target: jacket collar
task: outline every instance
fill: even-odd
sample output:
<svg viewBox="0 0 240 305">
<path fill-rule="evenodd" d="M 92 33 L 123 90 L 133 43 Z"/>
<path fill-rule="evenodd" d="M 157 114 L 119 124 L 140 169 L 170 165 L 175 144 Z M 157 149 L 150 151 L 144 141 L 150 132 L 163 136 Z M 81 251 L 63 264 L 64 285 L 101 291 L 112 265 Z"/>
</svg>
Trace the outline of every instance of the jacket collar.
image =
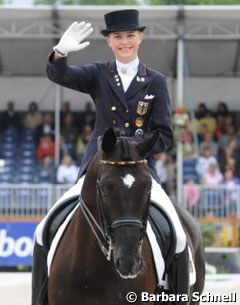
<svg viewBox="0 0 240 305">
<path fill-rule="evenodd" d="M 147 75 L 147 70 L 145 64 L 144 65 L 141 61 L 139 64 L 138 71 L 136 75 L 133 79 L 130 85 L 125 94 L 127 99 L 128 99 L 132 96 L 149 82 L 149 78 Z"/>
<path fill-rule="evenodd" d="M 125 108 L 129 108 L 127 101 L 127 100 L 143 87 L 148 83 L 149 79 L 147 75 L 147 70 L 145 65 L 141 62 L 139 62 L 139 64 L 138 71 L 136 75 L 133 79 L 127 91 L 124 93 L 120 77 L 118 73 L 116 63 L 114 59 L 113 61 L 109 62 L 109 72 L 110 72 L 107 77 L 111 86 L 113 89 L 118 95 Z"/>
<path fill-rule="evenodd" d="M 136 76 L 141 76 L 146 77 L 147 75 L 147 70 L 145 64 L 143 64 L 140 60 L 139 64 L 138 71 Z M 109 63 L 109 70 L 112 74 L 116 74 L 118 73 L 117 70 L 116 61 L 114 60 L 110 62 Z"/>
</svg>

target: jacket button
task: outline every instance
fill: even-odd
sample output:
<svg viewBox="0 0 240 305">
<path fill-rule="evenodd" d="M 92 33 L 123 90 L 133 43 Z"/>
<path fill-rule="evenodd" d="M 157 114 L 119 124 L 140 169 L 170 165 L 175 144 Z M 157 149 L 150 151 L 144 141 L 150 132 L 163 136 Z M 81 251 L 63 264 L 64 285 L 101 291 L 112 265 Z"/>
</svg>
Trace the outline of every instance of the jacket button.
<svg viewBox="0 0 240 305">
<path fill-rule="evenodd" d="M 126 113 L 129 113 L 129 109 L 126 109 Z"/>
<path fill-rule="evenodd" d="M 116 121 L 114 120 L 113 119 L 113 124 L 116 125 Z"/>
<path fill-rule="evenodd" d="M 125 128 L 127 128 L 131 125 L 127 122 L 124 124 Z"/>
<path fill-rule="evenodd" d="M 115 111 L 116 110 L 116 106 L 112 106 L 111 109 L 113 111 Z"/>
</svg>

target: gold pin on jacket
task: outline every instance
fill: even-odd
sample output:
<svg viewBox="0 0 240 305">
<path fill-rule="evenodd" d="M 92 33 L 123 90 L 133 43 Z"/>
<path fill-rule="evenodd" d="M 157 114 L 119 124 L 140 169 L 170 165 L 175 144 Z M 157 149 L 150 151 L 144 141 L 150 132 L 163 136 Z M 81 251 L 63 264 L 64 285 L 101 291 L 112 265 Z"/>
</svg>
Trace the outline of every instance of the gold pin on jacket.
<svg viewBox="0 0 240 305">
<path fill-rule="evenodd" d="M 137 108 L 137 112 L 139 115 L 143 115 L 147 113 L 148 108 L 149 104 L 148 102 L 139 101 L 138 104 Z"/>
<path fill-rule="evenodd" d="M 142 127 L 144 123 L 144 119 L 142 117 L 138 117 L 135 121 L 136 128 L 137 127 L 139 128 Z"/>
</svg>

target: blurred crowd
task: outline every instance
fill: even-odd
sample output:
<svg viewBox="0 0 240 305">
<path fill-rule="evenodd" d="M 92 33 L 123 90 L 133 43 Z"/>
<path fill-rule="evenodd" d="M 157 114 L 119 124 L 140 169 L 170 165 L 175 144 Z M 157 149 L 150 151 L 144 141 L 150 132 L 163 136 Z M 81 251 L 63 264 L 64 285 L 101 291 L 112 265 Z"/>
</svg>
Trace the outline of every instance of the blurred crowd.
<svg viewBox="0 0 240 305">
<path fill-rule="evenodd" d="M 184 177 L 184 167 L 183 170 L 183 177 L 185 185 L 185 196 L 188 206 L 195 207 L 200 203 L 205 206 L 206 211 L 216 214 L 216 210 L 222 209 L 222 216 L 229 214 L 237 210 L 239 194 L 237 187 L 240 183 L 240 138 L 239 117 L 238 113 L 231 112 L 225 102 L 219 102 L 216 109 L 209 109 L 205 103 L 199 104 L 194 116 L 182 130 L 181 135 L 181 140 L 183 147 L 183 163 L 187 169 Z M 190 173 L 188 164 L 192 164 L 192 172 Z M 204 190 L 204 198 L 200 197 Z M 197 186 L 201 185 L 201 189 Z"/>
<path fill-rule="evenodd" d="M 209 187 L 223 186 L 227 189 L 234 189 L 236 185 L 240 185 L 240 135 L 239 118 L 238 114 L 230 111 L 226 103 L 221 101 L 217 105 L 216 109 L 209 109 L 205 103 L 200 103 L 188 121 L 186 125 L 181 128 L 180 135 L 180 140 L 182 144 L 183 166 L 186 167 L 186 172 L 183 168 L 183 181 L 185 185 L 190 186 L 185 188 L 185 195 L 187 200 L 190 205 L 194 205 L 198 203 L 200 198 L 200 192 L 199 185 Z M 163 187 L 169 195 L 174 196 L 176 188 L 176 177 L 177 173 L 176 162 L 176 140 L 175 147 L 169 152 L 160 154 L 156 156 L 156 168 L 159 176 L 162 182 Z"/>
<path fill-rule="evenodd" d="M 53 112 L 44 112 L 39 109 L 38 105 L 35 101 L 30 102 L 26 112 L 22 112 L 16 111 L 14 101 L 9 101 L 6 106 L 6 110 L 0 114 L 0 127 L 1 135 L 10 134 L 10 129 L 17 133 L 19 140 L 26 132 L 33 136 L 33 143 L 28 143 L 33 145 L 35 152 L 37 178 L 37 182 L 56 183 L 73 183 L 77 180 L 78 170 L 88 142 L 92 133 L 95 120 L 95 113 L 93 105 L 90 101 L 86 103 L 83 111 L 79 112 L 72 111 L 70 101 L 63 101 L 60 117 L 60 164 L 56 166 L 54 162 L 55 156 L 55 117 Z M 7 144 L 12 143 L 6 143 L 2 140 L 0 144 L 2 153 L 4 157 L 0 155 L 0 159 L 5 157 L 4 150 Z M 24 143 L 18 143 L 20 146 Z"/>
<path fill-rule="evenodd" d="M 184 158 L 197 158 L 196 169 L 199 179 L 199 183 L 207 185 L 218 185 L 229 179 L 230 173 L 231 172 L 233 181 L 238 183 L 240 178 L 239 165 L 240 167 L 240 138 L 239 117 L 234 113 L 230 112 L 225 102 L 220 102 L 217 107 L 216 111 L 212 111 L 203 103 L 200 104 L 195 114 L 195 119 L 190 121 L 188 126 L 185 127 L 181 135 L 183 146 L 189 147 L 188 149 L 184 148 Z M 196 132 L 197 137 L 195 145 L 193 132 L 194 128 Z M 193 148 L 197 145 L 197 151 Z"/>
<path fill-rule="evenodd" d="M 39 182 L 62 183 L 74 183 L 77 177 L 77 173 L 88 142 L 91 136 L 93 130 L 95 119 L 94 105 L 90 102 L 86 103 L 82 112 L 73 112 L 70 101 L 63 101 L 60 116 L 60 153 L 61 163 L 56 167 L 54 163 L 55 151 L 55 135 L 54 112 L 42 112 L 35 101 L 30 102 L 26 112 L 19 112 L 15 110 L 15 105 L 13 101 L 9 101 L 6 106 L 6 110 L 1 113 L 0 118 L 0 128 L 2 133 L 10 128 L 15 128 L 21 134 L 25 129 L 30 130 L 34 137 L 36 152 L 36 158 Z M 240 136 L 239 119 L 236 113 L 231 112 L 225 102 L 219 102 L 218 106 L 214 109 L 209 109 L 205 103 L 200 103 L 195 111 L 194 115 L 182 129 L 180 136 L 182 144 L 182 151 L 184 160 L 195 160 L 194 164 L 193 173 L 184 177 L 184 183 L 191 186 L 197 184 L 210 186 L 225 185 L 229 188 L 239 184 L 240 178 Z M 162 153 L 155 156 L 156 164 L 156 169 L 164 189 L 170 195 L 174 195 L 176 188 L 176 153 L 173 148 L 171 152 Z M 191 194 L 193 202 L 195 200 L 193 194 Z"/>
</svg>

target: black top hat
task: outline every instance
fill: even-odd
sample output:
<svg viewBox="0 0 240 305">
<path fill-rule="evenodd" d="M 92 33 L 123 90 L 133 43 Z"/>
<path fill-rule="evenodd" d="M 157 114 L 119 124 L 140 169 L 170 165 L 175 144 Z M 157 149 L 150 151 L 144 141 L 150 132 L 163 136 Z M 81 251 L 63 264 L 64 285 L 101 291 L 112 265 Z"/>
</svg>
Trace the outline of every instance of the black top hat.
<svg viewBox="0 0 240 305">
<path fill-rule="evenodd" d="M 106 26 L 107 28 L 101 31 L 101 33 L 105 36 L 109 36 L 107 35 L 114 32 L 123 31 L 132 31 L 136 30 L 140 31 L 144 31 L 145 27 L 146 26 L 140 26 L 139 23 L 138 19 L 139 13 L 137 10 L 131 9 L 127 9 L 129 10 L 123 10 L 115 11 L 108 13 L 104 15 Z"/>
</svg>

